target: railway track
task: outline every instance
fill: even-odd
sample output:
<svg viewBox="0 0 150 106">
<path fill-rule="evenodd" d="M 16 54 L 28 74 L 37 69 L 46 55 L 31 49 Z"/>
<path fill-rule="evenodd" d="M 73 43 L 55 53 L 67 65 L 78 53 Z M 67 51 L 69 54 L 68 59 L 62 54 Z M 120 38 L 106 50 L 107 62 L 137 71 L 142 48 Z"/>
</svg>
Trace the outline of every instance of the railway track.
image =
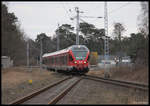
<svg viewBox="0 0 150 106">
<path fill-rule="evenodd" d="M 26 96 L 22 98 L 19 98 L 19 99 L 12 102 L 9 104 L 55 104 L 61 99 L 76 85 L 83 79 L 87 79 L 96 81 L 103 82 L 109 84 L 120 86 L 126 87 L 129 88 L 139 89 L 143 91 L 148 91 L 148 85 L 135 83 L 131 82 L 119 81 L 117 80 L 107 79 L 100 77 L 93 76 L 89 75 L 85 75 L 83 76 L 70 76 L 66 78 L 51 85 L 49 85 L 41 89 Z"/>
<path fill-rule="evenodd" d="M 131 82 L 123 81 L 118 80 L 108 79 L 101 77 L 93 76 L 89 75 L 85 75 L 84 78 L 86 79 L 95 80 L 93 81 L 98 81 L 111 84 L 115 85 L 120 86 L 131 88 L 137 89 L 145 91 L 148 91 L 148 85 L 144 84 L 135 83 Z"/>
<path fill-rule="evenodd" d="M 26 96 L 22 98 L 20 98 L 10 103 L 11 104 L 55 104 L 70 91 L 82 78 L 80 77 L 68 77 L 51 85 L 45 87 L 41 89 Z"/>
</svg>

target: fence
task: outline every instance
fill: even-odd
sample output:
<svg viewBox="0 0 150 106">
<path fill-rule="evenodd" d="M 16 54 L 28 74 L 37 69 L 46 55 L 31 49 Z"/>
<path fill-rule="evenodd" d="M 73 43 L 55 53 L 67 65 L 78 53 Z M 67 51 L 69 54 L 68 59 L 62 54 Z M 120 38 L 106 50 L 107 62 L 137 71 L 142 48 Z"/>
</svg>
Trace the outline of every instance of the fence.
<svg viewBox="0 0 150 106">
<path fill-rule="evenodd" d="M 1 59 L 1 63 L 2 61 L 1 66 L 3 68 L 8 68 L 13 66 L 13 60 L 9 59 L 11 58 L 7 56 L 2 56 Z"/>
</svg>

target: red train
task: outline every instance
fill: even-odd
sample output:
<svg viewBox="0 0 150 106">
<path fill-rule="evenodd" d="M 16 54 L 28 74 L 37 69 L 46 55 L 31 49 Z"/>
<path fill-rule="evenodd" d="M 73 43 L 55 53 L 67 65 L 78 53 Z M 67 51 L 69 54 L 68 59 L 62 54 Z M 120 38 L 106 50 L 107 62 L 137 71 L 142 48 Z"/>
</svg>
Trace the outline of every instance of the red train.
<svg viewBox="0 0 150 106">
<path fill-rule="evenodd" d="M 55 71 L 60 72 L 61 72 L 78 73 L 83 74 L 88 72 L 89 70 L 89 53 L 90 53 L 88 48 L 84 45 L 73 45 L 65 49 L 61 50 L 51 53 L 47 53 L 42 56 L 43 64 L 46 69 Z"/>
</svg>

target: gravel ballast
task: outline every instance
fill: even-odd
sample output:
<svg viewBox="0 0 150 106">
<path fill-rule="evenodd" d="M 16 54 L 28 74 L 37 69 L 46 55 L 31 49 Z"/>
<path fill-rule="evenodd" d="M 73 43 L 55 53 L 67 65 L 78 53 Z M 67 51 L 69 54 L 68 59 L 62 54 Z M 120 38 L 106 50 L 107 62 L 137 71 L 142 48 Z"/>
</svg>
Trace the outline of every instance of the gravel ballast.
<svg viewBox="0 0 150 106">
<path fill-rule="evenodd" d="M 127 104 L 144 103 L 148 104 L 148 94 L 144 94 L 140 92 L 136 92 L 133 90 L 127 88 L 115 86 L 115 85 L 106 84 L 90 80 L 86 79 L 82 80 L 81 81 L 78 85 L 77 85 L 63 98 L 57 103 L 60 104 Z"/>
<path fill-rule="evenodd" d="M 45 70 L 41 70 L 41 71 L 38 69 L 32 69 L 32 72 L 27 72 L 25 71 L 27 70 L 23 70 L 23 71 L 19 73 L 27 73 L 22 75 L 28 75 L 30 73 L 31 77 L 30 75 L 30 79 L 27 77 L 28 78 L 21 79 L 19 76 L 18 78 L 20 78 L 20 81 L 21 82 L 17 82 L 19 79 L 18 80 L 17 77 L 18 76 L 11 76 L 10 79 L 8 78 L 3 78 L 6 77 L 5 73 L 3 74 L 2 75 L 2 104 L 8 104 L 15 100 L 20 98 L 21 97 L 25 96 L 48 85 L 52 84 L 68 76 L 66 76 L 66 75 L 54 72 L 52 72 Z M 32 79 L 32 83 L 29 83 L 29 81 L 31 79 Z M 15 80 L 16 79 L 17 84 L 16 82 L 15 84 Z M 20 70 L 20 67 L 17 71 Z M 12 81 L 11 80 L 14 80 L 12 84 Z M 10 73 L 8 72 L 6 73 L 8 74 Z M 17 74 L 15 73 L 16 71 L 15 71 L 14 73 Z M 14 77 L 16 77 L 15 79 Z M 11 72 L 12 74 L 12 71 Z"/>
</svg>

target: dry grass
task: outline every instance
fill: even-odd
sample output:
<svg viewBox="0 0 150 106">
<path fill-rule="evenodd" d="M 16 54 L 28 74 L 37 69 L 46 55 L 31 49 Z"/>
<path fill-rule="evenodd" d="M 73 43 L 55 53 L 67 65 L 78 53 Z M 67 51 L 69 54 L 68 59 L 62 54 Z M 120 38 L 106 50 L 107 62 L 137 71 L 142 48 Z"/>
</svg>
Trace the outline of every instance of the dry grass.
<svg viewBox="0 0 150 106">
<path fill-rule="evenodd" d="M 136 66 L 136 69 L 132 69 L 129 67 L 120 67 L 120 68 L 115 70 L 111 70 L 112 76 L 111 74 L 111 78 L 121 80 L 131 81 L 135 82 L 144 83 L 148 84 L 148 76 L 149 78 L 148 73 L 148 68 L 146 67 L 141 67 L 137 68 Z"/>
<path fill-rule="evenodd" d="M 148 74 L 149 70 L 148 72 L 148 67 L 143 67 L 139 66 L 133 67 L 122 67 L 124 66 L 120 67 L 112 68 L 109 70 L 110 78 L 113 79 L 126 81 L 130 81 L 139 83 L 143 83 L 148 84 L 148 80 L 149 78 Z M 109 92 L 109 95 L 105 95 L 105 97 L 116 98 L 116 97 L 119 98 L 122 100 L 122 103 L 129 104 L 148 104 L 148 95 L 139 95 L 137 94 L 136 96 L 132 95 L 133 94 L 127 96 L 127 97 L 123 95 L 121 95 L 118 97 L 116 96 L 118 95 L 111 95 L 111 92 Z M 104 77 L 104 70 L 92 70 L 94 71 L 89 71 L 88 74 L 97 76 Z M 117 101 L 112 101 L 114 102 L 109 102 L 112 103 L 120 103 Z M 114 92 L 112 93 L 114 94 Z M 106 92 L 105 94 L 107 94 Z M 117 94 L 119 94 L 118 92 Z M 111 98 L 110 100 L 112 100 Z"/>
<path fill-rule="evenodd" d="M 32 79 L 33 81 L 45 79 L 46 77 L 50 77 L 51 73 L 47 71 L 43 70 L 42 71 L 41 73 L 40 70 L 37 68 L 32 69 L 31 73 L 27 68 L 17 67 L 13 67 L 15 68 L 11 68 L 2 70 L 2 87 L 6 87 L 4 86 L 11 87 L 17 85 L 21 83 Z"/>
<path fill-rule="evenodd" d="M 148 71 L 148 67 L 137 67 L 133 68 L 129 67 L 115 67 L 117 68 L 113 68 L 109 69 L 109 73 L 111 78 L 114 79 L 120 80 L 131 81 L 135 82 L 144 83 L 148 84 L 148 78 L 149 80 Z M 93 70 L 88 72 L 87 74 L 92 75 L 104 77 L 104 71 L 106 70 L 102 69 L 98 69 L 100 70 Z"/>
<path fill-rule="evenodd" d="M 96 70 L 92 71 L 94 70 L 90 71 L 86 74 L 89 75 L 96 75 L 100 76 L 104 74 L 104 70 L 98 70 L 94 71 Z"/>
</svg>

